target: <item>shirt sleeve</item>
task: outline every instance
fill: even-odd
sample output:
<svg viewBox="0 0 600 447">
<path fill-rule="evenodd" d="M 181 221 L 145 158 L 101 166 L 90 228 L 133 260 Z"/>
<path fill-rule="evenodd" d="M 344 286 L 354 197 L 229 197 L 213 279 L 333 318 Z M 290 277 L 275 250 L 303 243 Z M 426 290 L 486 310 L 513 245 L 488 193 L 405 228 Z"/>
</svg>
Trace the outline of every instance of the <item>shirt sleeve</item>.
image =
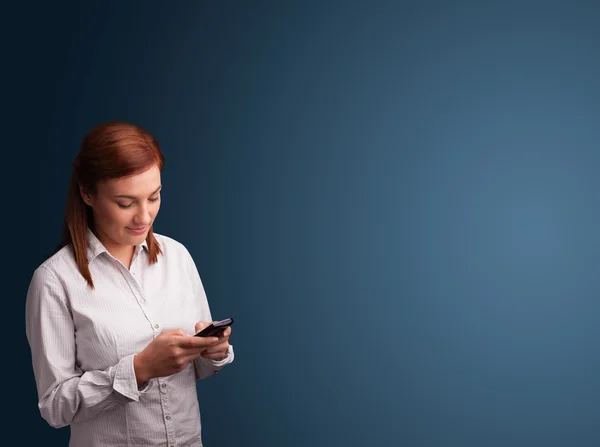
<svg viewBox="0 0 600 447">
<path fill-rule="evenodd" d="M 197 310 L 196 321 L 212 321 L 211 311 L 199 273 L 191 255 L 187 253 L 188 259 L 189 273 L 192 283 L 193 295 L 197 300 Z M 234 358 L 234 351 L 231 340 L 227 357 L 221 360 L 213 360 L 202 357 L 198 357 L 194 360 L 195 374 L 196 380 L 203 379 L 216 373 L 227 365 L 233 362 Z"/>
<path fill-rule="evenodd" d="M 28 289 L 26 303 L 26 335 L 31 349 L 32 361 L 39 401 L 38 406 L 42 416 L 52 427 L 59 428 L 77 422 L 88 420 L 105 411 L 128 402 L 139 400 L 139 396 L 149 388 L 147 383 L 143 389 L 138 389 L 133 363 L 134 355 L 123 357 L 118 363 L 103 370 L 84 371 L 77 367 L 75 329 L 66 293 L 55 275 L 46 266 L 40 266 L 34 273 Z"/>
</svg>

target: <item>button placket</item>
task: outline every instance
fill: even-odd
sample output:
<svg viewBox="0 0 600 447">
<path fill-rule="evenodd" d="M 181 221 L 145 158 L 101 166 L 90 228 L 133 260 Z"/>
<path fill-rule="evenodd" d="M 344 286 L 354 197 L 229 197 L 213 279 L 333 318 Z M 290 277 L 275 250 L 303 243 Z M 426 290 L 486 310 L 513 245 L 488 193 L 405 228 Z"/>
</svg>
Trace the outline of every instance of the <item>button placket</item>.
<svg viewBox="0 0 600 447">
<path fill-rule="evenodd" d="M 169 396 L 165 391 L 164 394 L 162 385 L 159 389 L 160 389 L 162 394 L 160 398 L 164 416 L 165 425 L 167 433 L 167 440 L 169 443 L 169 445 L 175 445 L 175 428 L 174 423 L 172 420 L 171 412 L 171 408 Z"/>
<path fill-rule="evenodd" d="M 129 270 L 120 261 L 115 258 L 111 256 L 111 259 L 116 268 L 120 271 L 129 287 L 130 287 L 132 293 L 138 302 L 139 303 L 146 303 L 141 285 L 136 278 L 136 273 L 134 267 L 134 261 L 133 259 Z"/>
<path fill-rule="evenodd" d="M 162 394 L 166 394 L 168 391 L 168 387 L 166 383 L 162 382 L 160 385 L 160 391 Z"/>
<path fill-rule="evenodd" d="M 134 285 L 137 292 L 135 294 L 139 301 L 139 302 L 144 304 L 146 303 L 146 299 L 145 299 L 143 290 L 140 282 L 138 279 L 139 276 L 136 270 L 135 265 L 135 261 L 132 261 L 132 263 L 129 272 L 131 276 Z"/>
<path fill-rule="evenodd" d="M 132 294 L 138 303 L 144 315 L 154 329 L 159 329 L 159 324 L 154 324 L 150 315 L 149 310 L 147 307 L 147 301 L 144 296 L 144 292 L 141 285 L 135 277 L 136 273 L 134 264 L 135 258 L 132 262 L 131 269 L 128 269 L 119 261 L 113 258 L 113 262 L 120 264 L 121 268 L 120 270 Z M 155 337 L 158 335 L 156 330 L 154 330 Z"/>
</svg>

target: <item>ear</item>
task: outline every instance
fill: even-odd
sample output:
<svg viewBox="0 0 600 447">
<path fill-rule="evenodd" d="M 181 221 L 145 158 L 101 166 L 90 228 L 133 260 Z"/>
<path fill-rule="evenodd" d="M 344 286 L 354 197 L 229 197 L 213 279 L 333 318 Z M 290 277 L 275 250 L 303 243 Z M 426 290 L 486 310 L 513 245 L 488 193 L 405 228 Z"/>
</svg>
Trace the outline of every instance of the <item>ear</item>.
<svg viewBox="0 0 600 447">
<path fill-rule="evenodd" d="M 80 196 L 81 194 L 82 199 L 86 205 L 91 206 L 92 206 L 91 196 L 90 196 L 82 186 L 79 186 Z"/>
</svg>

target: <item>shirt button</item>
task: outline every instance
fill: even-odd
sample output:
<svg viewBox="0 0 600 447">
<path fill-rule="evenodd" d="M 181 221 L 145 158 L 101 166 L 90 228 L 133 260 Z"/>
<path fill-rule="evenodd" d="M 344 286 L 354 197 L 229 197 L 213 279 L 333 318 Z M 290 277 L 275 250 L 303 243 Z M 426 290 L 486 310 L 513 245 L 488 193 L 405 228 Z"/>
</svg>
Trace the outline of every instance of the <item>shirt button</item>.
<svg viewBox="0 0 600 447">
<path fill-rule="evenodd" d="M 166 388 L 167 385 L 164 383 L 160 386 L 163 388 Z"/>
<path fill-rule="evenodd" d="M 160 327 L 158 326 L 160 325 L 156 324 L 155 323 L 154 328 L 158 329 Z"/>
<path fill-rule="evenodd" d="M 166 420 L 170 420 L 171 418 L 171 417 L 167 415 L 166 418 Z"/>
</svg>

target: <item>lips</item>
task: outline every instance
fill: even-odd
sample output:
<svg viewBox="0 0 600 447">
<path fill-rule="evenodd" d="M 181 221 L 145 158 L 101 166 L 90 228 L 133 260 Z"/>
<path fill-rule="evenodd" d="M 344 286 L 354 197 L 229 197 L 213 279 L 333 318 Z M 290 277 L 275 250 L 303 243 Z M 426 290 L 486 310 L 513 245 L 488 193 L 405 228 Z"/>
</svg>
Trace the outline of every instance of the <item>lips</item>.
<svg viewBox="0 0 600 447">
<path fill-rule="evenodd" d="M 127 227 L 127 229 L 130 233 L 138 235 L 143 234 L 144 234 L 148 228 L 146 225 L 145 227 L 137 228 L 133 228 Z"/>
</svg>

